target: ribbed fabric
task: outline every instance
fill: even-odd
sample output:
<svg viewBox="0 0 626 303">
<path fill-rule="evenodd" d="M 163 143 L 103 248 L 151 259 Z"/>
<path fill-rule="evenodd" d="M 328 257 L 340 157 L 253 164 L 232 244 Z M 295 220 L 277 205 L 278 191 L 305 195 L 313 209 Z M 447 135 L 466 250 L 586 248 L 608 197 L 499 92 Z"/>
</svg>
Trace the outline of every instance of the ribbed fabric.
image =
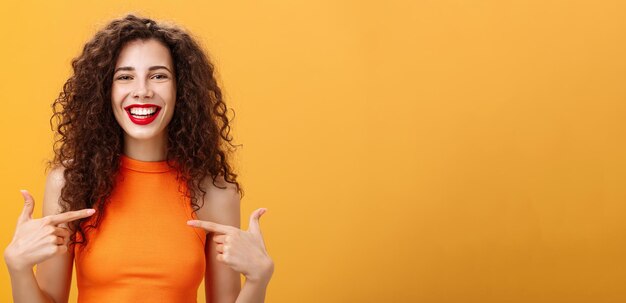
<svg viewBox="0 0 626 303">
<path fill-rule="evenodd" d="M 118 303 L 133 302 L 197 302 L 196 293 L 205 273 L 205 232 L 201 229 L 188 226 L 185 221 L 198 218 L 193 213 L 188 199 L 178 190 L 185 188 L 183 183 L 176 180 L 176 173 L 165 161 L 157 162 L 144 162 L 122 156 L 120 171 L 103 220 L 98 228 L 89 232 L 89 242 L 85 249 L 81 250 L 78 244 L 75 249 L 75 264 L 77 273 L 78 295 L 78 303 L 114 302 Z"/>
</svg>

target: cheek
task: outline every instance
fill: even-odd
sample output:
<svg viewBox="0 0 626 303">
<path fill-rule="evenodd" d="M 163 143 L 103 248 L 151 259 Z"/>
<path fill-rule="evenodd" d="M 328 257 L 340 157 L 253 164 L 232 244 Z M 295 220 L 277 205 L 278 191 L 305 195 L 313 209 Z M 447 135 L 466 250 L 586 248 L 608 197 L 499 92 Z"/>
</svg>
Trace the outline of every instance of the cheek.
<svg viewBox="0 0 626 303">
<path fill-rule="evenodd" d="M 114 86 L 111 91 L 111 99 L 113 106 L 118 105 L 118 106 L 122 103 L 123 99 L 123 94 L 119 88 L 117 88 Z"/>
<path fill-rule="evenodd" d="M 162 87 L 162 88 L 159 92 L 159 94 L 163 97 L 163 101 L 169 106 L 173 106 L 175 104 L 176 96 L 176 90 L 174 86 L 165 86 L 167 87 Z"/>
</svg>

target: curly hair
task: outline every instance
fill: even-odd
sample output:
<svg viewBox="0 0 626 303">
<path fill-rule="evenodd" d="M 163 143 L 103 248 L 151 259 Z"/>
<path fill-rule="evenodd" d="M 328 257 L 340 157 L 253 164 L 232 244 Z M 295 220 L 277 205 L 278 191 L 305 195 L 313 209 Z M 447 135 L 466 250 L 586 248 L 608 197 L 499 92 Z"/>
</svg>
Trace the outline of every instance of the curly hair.
<svg viewBox="0 0 626 303">
<path fill-rule="evenodd" d="M 103 218 L 120 166 L 120 159 L 123 149 L 123 131 L 114 116 L 111 101 L 111 92 L 115 63 L 122 48 L 130 41 L 156 39 L 168 47 L 173 60 L 176 77 L 176 99 L 173 117 L 167 128 L 167 163 L 177 169 L 177 178 L 184 186 L 183 192 L 190 200 L 194 212 L 200 209 L 197 194 L 207 195 L 202 183 L 210 175 L 213 185 L 222 189 L 215 181 L 220 177 L 227 182 L 235 185 L 241 198 L 244 194 L 229 163 L 230 155 L 237 146 L 232 144 L 227 108 L 214 75 L 214 66 L 195 39 L 179 27 L 158 22 L 130 14 L 123 18 L 113 20 L 85 44 L 81 54 L 72 60 L 73 75 L 65 82 L 62 91 L 52 105 L 53 113 L 49 123 L 55 132 L 54 148 L 54 159 L 49 162 L 49 167 L 62 167 L 65 181 L 59 200 L 62 212 L 94 207 L 97 211 L 92 217 L 71 222 L 69 227 L 75 232 L 70 239 L 70 246 L 79 243 L 86 245 L 88 241 L 86 232 L 90 229 L 97 229 Z"/>
</svg>

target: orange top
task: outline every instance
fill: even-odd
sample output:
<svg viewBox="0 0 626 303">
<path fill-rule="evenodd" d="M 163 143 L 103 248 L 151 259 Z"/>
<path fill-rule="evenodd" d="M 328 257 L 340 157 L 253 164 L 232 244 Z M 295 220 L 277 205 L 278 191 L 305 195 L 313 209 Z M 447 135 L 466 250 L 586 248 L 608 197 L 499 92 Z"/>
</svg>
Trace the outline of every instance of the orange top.
<svg viewBox="0 0 626 303">
<path fill-rule="evenodd" d="M 205 233 L 202 229 L 188 226 L 185 221 L 198 218 L 192 211 L 189 200 L 178 190 L 186 188 L 184 183 L 176 180 L 176 171 L 168 166 L 167 162 L 147 162 L 135 160 L 122 155 L 120 171 L 102 222 L 96 230 L 89 230 L 89 243 L 82 251 L 79 244 L 75 246 L 75 264 L 77 273 L 78 303 L 111 302 L 196 302 L 197 291 L 205 272 L 205 257 L 204 253 Z"/>
</svg>

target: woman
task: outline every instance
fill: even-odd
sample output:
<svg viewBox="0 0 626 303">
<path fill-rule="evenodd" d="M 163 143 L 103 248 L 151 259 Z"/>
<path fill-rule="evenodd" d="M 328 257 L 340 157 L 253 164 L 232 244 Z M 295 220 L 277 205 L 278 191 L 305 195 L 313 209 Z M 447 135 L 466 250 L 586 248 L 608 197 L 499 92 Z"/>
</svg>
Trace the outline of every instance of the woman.
<svg viewBox="0 0 626 303">
<path fill-rule="evenodd" d="M 74 73 L 64 85 L 63 91 L 53 105 L 58 135 L 43 200 L 43 219 L 32 219 L 34 201 L 28 192 L 22 191 L 25 203 L 13 240 L 5 251 L 5 259 L 11 275 L 14 302 L 68 302 L 73 262 L 77 268 L 78 302 L 196 302 L 196 290 L 204 276 L 207 302 L 263 302 L 274 265 L 265 248 L 258 221 L 266 209 L 258 209 L 251 214 L 249 230 L 240 230 L 240 199 L 242 191 L 229 163 L 230 130 L 227 109 L 215 79 L 213 66 L 195 40 L 178 27 L 130 15 L 122 19 L 112 21 L 86 44 L 81 55 L 72 61 Z M 240 272 L 247 279 L 241 287 Z M 36 278 L 31 268 L 37 264 Z"/>
</svg>

